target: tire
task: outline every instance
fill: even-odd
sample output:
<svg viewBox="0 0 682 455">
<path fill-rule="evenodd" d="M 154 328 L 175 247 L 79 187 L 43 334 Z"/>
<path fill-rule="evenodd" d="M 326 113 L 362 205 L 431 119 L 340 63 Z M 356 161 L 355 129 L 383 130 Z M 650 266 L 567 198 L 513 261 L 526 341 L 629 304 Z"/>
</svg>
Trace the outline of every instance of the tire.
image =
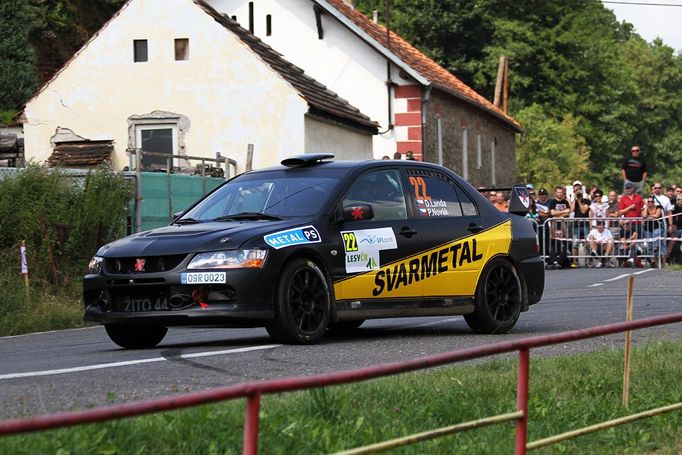
<svg viewBox="0 0 682 455">
<path fill-rule="evenodd" d="M 128 349 L 141 349 L 152 348 L 159 344 L 165 336 L 168 329 L 165 327 L 156 326 L 116 324 L 105 324 L 105 330 L 112 341 L 119 346 Z"/>
<path fill-rule="evenodd" d="M 331 292 L 325 275 L 315 263 L 307 259 L 299 258 L 287 264 L 284 268 L 278 286 L 276 297 L 275 320 L 266 326 L 267 331 L 274 340 L 285 343 L 294 344 L 314 344 L 322 338 L 329 324 L 331 311 Z"/>
<path fill-rule="evenodd" d="M 352 320 L 336 322 L 329 326 L 329 330 L 337 333 L 341 333 L 354 330 L 360 327 L 365 321 L 363 318 L 359 320 Z"/>
<path fill-rule="evenodd" d="M 519 317 L 522 306 L 522 286 L 518 274 L 510 262 L 501 258 L 495 258 L 488 263 L 482 273 L 477 286 L 475 298 L 475 312 L 464 316 L 466 322 L 473 331 L 486 334 L 507 333 L 513 328 Z"/>
</svg>

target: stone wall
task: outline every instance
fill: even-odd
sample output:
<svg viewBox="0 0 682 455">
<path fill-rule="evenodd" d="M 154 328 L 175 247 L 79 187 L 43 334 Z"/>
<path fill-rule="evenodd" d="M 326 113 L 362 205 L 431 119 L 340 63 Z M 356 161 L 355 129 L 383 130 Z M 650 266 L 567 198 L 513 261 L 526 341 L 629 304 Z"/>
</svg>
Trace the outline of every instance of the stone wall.
<svg viewBox="0 0 682 455">
<path fill-rule="evenodd" d="M 427 116 L 424 134 L 424 161 L 438 163 L 438 118 L 441 118 L 441 128 L 443 159 L 443 164 L 465 178 L 474 186 L 499 187 L 510 186 L 516 182 L 517 177 L 515 155 L 515 130 L 501 120 L 483 110 L 467 104 L 441 91 L 433 90 L 425 107 Z M 466 128 L 467 161 L 466 172 L 462 154 Z M 480 140 L 480 163 L 478 152 Z"/>
</svg>

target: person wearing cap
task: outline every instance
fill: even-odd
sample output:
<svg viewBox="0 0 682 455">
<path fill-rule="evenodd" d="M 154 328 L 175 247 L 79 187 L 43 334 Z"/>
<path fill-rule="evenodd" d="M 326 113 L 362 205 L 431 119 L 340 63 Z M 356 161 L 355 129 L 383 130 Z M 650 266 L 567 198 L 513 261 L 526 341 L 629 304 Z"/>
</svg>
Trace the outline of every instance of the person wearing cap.
<svg viewBox="0 0 682 455">
<path fill-rule="evenodd" d="M 648 176 L 648 172 L 646 162 L 641 155 L 641 150 L 639 145 L 633 145 L 630 152 L 630 156 L 624 160 L 621 166 L 621 174 L 624 184 L 624 185 L 629 182 L 633 184 L 635 193 L 641 193 L 644 183 Z"/>
<path fill-rule="evenodd" d="M 624 185 L 625 187 L 625 194 L 621 197 L 618 207 L 618 215 L 624 218 L 640 218 L 644 204 L 643 199 L 634 191 L 635 187 L 632 181 L 626 181 Z M 629 220 L 625 221 L 621 221 L 620 237 L 623 242 L 623 247 L 629 250 L 629 258 L 627 262 L 629 266 L 634 266 L 637 259 L 637 251 L 636 240 L 641 237 L 641 221 L 637 220 Z"/>
<path fill-rule="evenodd" d="M 590 212 L 590 201 L 584 195 L 582 182 L 577 180 L 573 182 L 573 201 L 571 208 L 573 217 L 572 224 L 573 240 L 572 245 L 573 259 L 571 265 L 572 269 L 579 267 L 577 258 L 579 251 L 579 245 L 585 241 L 590 230 L 589 222 Z"/>
</svg>

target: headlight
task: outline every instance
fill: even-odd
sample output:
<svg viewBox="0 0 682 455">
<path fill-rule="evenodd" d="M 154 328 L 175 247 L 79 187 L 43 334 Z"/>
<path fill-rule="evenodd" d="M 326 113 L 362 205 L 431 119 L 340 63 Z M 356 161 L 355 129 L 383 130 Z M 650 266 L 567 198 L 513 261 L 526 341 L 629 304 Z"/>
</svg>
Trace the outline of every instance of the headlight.
<svg viewBox="0 0 682 455">
<path fill-rule="evenodd" d="M 96 256 L 94 256 L 90 261 L 88 265 L 88 269 L 87 273 L 90 274 L 99 274 L 101 273 L 103 268 L 104 258 Z"/>
<path fill-rule="evenodd" d="M 260 268 L 264 265 L 267 254 L 267 250 L 251 249 L 246 250 L 210 252 L 197 254 L 188 265 L 187 269 L 220 269 L 243 268 Z"/>
</svg>

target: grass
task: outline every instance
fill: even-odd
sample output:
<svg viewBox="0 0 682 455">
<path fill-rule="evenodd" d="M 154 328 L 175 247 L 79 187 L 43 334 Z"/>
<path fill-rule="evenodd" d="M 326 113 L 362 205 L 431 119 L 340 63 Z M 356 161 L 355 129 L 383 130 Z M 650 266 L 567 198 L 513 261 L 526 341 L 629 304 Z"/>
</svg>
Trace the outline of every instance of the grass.
<svg viewBox="0 0 682 455">
<path fill-rule="evenodd" d="M 483 364 L 450 367 L 348 385 L 262 398 L 259 449 L 263 454 L 306 454 L 329 453 L 483 417 L 513 411 L 515 406 L 516 361 L 494 360 Z M 623 353 L 616 351 L 607 351 L 557 358 L 531 358 L 529 441 L 629 414 L 682 401 L 682 342 L 672 343 L 654 343 L 634 349 L 629 411 L 621 407 Z M 152 452 L 158 454 L 228 454 L 241 452 L 244 402 L 240 400 L 184 410 L 33 434 L 0 438 L 0 453 L 17 454 L 52 453 L 134 454 Z M 678 411 L 618 427 L 538 450 L 532 453 L 667 454 L 679 453 L 682 446 L 682 412 Z M 390 452 L 401 454 L 513 454 L 514 424 L 507 423 L 417 444 Z"/>
<path fill-rule="evenodd" d="M 674 271 L 682 271 L 682 264 L 669 264 L 665 266 L 666 271 L 667 270 Z"/>
<path fill-rule="evenodd" d="M 56 291 L 45 283 L 32 279 L 27 290 L 20 275 L 0 274 L 0 330 L 0 336 L 16 335 L 27 333 L 78 327 L 83 326 L 83 306 L 81 298 L 81 285 L 79 281 L 75 281 Z"/>
</svg>

